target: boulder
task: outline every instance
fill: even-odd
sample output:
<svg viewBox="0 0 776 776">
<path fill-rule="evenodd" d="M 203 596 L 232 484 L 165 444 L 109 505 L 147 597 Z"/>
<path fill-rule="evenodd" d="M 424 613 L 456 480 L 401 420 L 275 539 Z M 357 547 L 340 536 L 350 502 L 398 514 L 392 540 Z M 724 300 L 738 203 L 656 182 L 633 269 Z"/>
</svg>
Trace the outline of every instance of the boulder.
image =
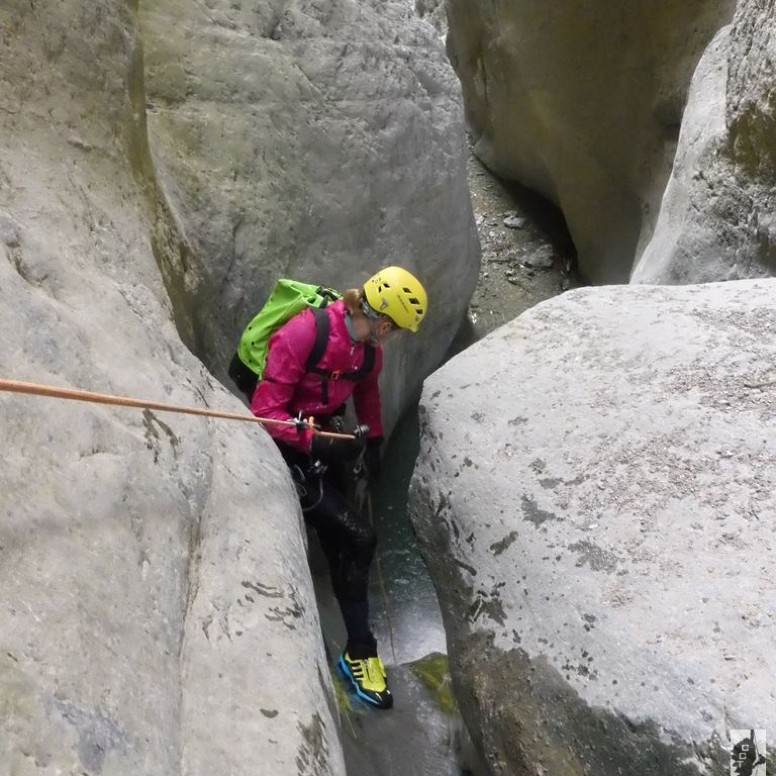
<svg viewBox="0 0 776 776">
<path fill-rule="evenodd" d="M 638 252 L 650 236 L 671 167 L 689 83 L 696 64 L 713 35 L 732 18 L 735 0 L 695 0 L 627 3 L 627 8 L 599 0 L 548 3 L 541 0 L 516 0 L 510 3 L 481 3 L 474 0 L 448 0 L 448 48 L 452 62 L 462 82 L 468 120 L 474 136 L 476 153 L 490 169 L 503 178 L 516 180 L 549 198 L 562 210 L 578 253 L 581 272 L 592 283 L 627 282 Z"/>
<path fill-rule="evenodd" d="M 753 280 L 674 287 L 627 286 L 577 290 L 534 307 L 452 359 L 426 381 L 421 402 L 421 449 L 410 490 L 412 517 L 439 594 L 446 625 L 452 672 L 463 717 L 495 774 L 727 774 L 729 729 L 772 729 L 776 723 L 773 660 L 776 481 L 776 280 Z"/>
<path fill-rule="evenodd" d="M 776 271 L 776 224 L 773 219 L 776 176 L 776 113 L 772 93 L 776 47 L 773 42 L 774 22 L 773 3 L 760 1 L 740 2 L 732 24 L 720 31 L 704 55 L 694 75 L 672 174 L 665 192 L 654 234 L 633 271 L 632 282 L 659 283 L 687 283 L 774 275 Z"/>
<path fill-rule="evenodd" d="M 382 265 L 401 264 L 417 274 L 430 292 L 429 314 L 421 333 L 386 353 L 384 416 L 389 429 L 411 396 L 418 394 L 423 377 L 440 363 L 462 319 L 478 275 L 479 247 L 467 188 L 460 88 L 433 26 L 418 19 L 405 0 L 357 2 L 350 0 L 293 0 L 280 7 L 268 0 L 247 3 L 213 0 L 205 4 L 181 0 L 156 0 L 140 4 L 144 43 L 149 136 L 158 178 L 189 247 L 176 286 L 185 289 L 184 307 L 191 324 L 192 346 L 217 375 L 223 375 L 241 332 L 280 275 L 308 279 L 343 289 L 358 286 Z"/>
<path fill-rule="evenodd" d="M 275 446 L 258 425 L 4 393 L 0 415 L 3 456 L 0 479 L 0 773 L 147 775 L 236 773 L 345 774 L 331 706 L 332 691 L 307 562 L 297 499 Z M 243 413 L 241 403 L 217 383 L 181 341 L 173 319 L 174 309 L 155 259 L 155 237 L 167 234 L 169 247 L 184 244 L 155 187 L 144 138 L 140 45 L 132 5 L 120 0 L 64 0 L 55 4 L 5 0 L 0 15 L 0 306 L 0 377 Z"/>
</svg>

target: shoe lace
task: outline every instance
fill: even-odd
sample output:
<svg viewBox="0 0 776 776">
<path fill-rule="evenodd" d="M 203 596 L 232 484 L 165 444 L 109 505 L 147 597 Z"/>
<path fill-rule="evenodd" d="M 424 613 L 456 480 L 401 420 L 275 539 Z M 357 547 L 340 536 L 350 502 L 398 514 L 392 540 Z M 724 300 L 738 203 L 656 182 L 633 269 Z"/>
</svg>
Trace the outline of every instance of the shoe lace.
<svg viewBox="0 0 776 776">
<path fill-rule="evenodd" d="M 368 677 L 371 682 L 376 683 L 382 682 L 386 677 L 385 669 L 381 659 L 378 657 L 371 657 L 366 662 L 366 672 Z"/>
<path fill-rule="evenodd" d="M 386 683 L 387 675 L 382 661 L 379 657 L 375 656 L 367 658 L 353 659 L 348 656 L 348 661 L 353 675 L 360 684 L 365 688 L 380 692 L 386 689 Z"/>
</svg>

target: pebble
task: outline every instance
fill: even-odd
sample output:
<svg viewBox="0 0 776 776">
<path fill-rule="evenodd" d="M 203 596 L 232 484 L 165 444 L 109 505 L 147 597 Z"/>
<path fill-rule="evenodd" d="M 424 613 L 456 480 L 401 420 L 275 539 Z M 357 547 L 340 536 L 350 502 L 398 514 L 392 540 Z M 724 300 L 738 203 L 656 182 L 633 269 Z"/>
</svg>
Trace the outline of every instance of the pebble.
<svg viewBox="0 0 776 776">
<path fill-rule="evenodd" d="M 523 260 L 524 264 L 530 267 L 538 269 L 548 269 L 552 267 L 554 262 L 554 256 L 552 246 L 542 246 L 542 247 L 527 254 Z"/>
<path fill-rule="evenodd" d="M 514 229 L 521 229 L 525 227 L 526 223 L 526 219 L 518 216 L 516 212 L 511 211 L 504 216 L 503 223 L 506 227 Z"/>
</svg>

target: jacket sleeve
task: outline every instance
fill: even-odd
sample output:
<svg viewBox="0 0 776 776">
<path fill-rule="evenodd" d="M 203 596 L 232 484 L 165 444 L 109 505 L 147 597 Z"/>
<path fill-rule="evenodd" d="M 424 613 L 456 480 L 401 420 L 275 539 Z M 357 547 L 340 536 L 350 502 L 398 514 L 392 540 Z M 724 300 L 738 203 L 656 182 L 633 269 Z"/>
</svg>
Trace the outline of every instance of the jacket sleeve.
<svg viewBox="0 0 776 776">
<path fill-rule="evenodd" d="M 298 384 L 305 376 L 305 365 L 315 343 L 315 318 L 309 310 L 305 310 L 280 327 L 271 337 L 264 372 L 252 397 L 251 410 L 255 416 L 281 420 L 294 420 L 289 409 Z M 307 429 L 300 431 L 290 426 L 266 423 L 265 428 L 274 439 L 289 445 L 303 452 L 309 452 L 313 430 Z"/>
<path fill-rule="evenodd" d="M 382 347 L 377 346 L 375 350 L 375 360 L 373 369 L 361 380 L 357 382 L 353 392 L 354 406 L 358 422 L 369 426 L 368 438 L 383 437 L 383 428 L 381 412 L 381 402 L 379 386 L 379 377 L 382 369 L 383 357 Z"/>
</svg>

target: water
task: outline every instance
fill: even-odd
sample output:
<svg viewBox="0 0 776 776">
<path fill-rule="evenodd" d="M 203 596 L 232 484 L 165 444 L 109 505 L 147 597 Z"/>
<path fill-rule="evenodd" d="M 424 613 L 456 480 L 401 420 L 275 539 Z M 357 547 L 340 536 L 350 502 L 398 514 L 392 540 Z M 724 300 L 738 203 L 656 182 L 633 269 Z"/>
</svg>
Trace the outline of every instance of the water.
<svg viewBox="0 0 776 776">
<path fill-rule="evenodd" d="M 390 644 L 393 635 L 393 649 L 390 654 L 386 648 L 384 660 L 394 663 L 407 663 L 434 652 L 447 653 L 446 638 L 437 596 L 425 563 L 420 554 L 407 511 L 407 496 L 411 477 L 419 449 L 419 429 L 417 409 L 414 405 L 398 424 L 383 458 L 383 477 L 373 493 L 374 520 L 378 536 L 378 555 L 372 579 L 371 596 L 375 634 L 381 644 Z"/>
</svg>

